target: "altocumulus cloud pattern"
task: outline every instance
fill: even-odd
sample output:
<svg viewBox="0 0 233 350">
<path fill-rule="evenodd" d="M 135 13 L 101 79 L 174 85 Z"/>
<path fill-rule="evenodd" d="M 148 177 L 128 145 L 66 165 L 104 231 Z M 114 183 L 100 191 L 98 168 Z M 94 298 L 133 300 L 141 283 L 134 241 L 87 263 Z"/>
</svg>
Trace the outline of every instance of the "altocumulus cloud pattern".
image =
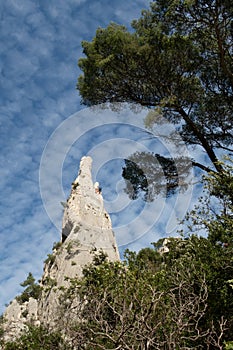
<svg viewBox="0 0 233 350">
<path fill-rule="evenodd" d="M 1 214 L 0 279 L 0 312 L 4 310 L 4 305 L 21 292 L 20 284 L 31 271 L 37 280 L 41 276 L 44 258 L 49 253 L 54 242 L 60 239 L 62 209 L 60 202 L 68 195 L 70 184 L 76 175 L 79 160 L 83 154 L 89 153 L 95 159 L 94 176 L 104 183 L 103 193 L 106 201 L 105 205 L 111 216 L 122 251 L 128 241 L 130 249 L 138 249 L 149 244 L 156 239 L 150 227 L 156 223 L 156 232 L 166 233 L 162 218 L 166 216 L 173 217 L 171 213 L 177 198 L 169 203 L 162 201 L 161 208 L 157 202 L 152 203 L 155 207 L 146 206 L 142 201 L 129 201 L 123 190 L 125 185 L 121 177 L 122 159 L 136 149 L 154 149 L 152 143 L 140 140 L 144 137 L 144 126 L 122 116 L 118 119 L 116 115 L 106 115 L 105 123 L 98 112 L 99 123 L 91 125 L 89 119 L 92 114 L 87 110 L 83 115 L 79 114 L 83 108 L 80 104 L 80 97 L 75 89 L 77 77 L 80 73 L 77 66 L 77 61 L 82 55 L 81 40 L 92 40 L 97 27 L 106 27 L 110 20 L 128 26 L 132 20 L 139 17 L 142 9 L 149 7 L 150 0 L 137 0 L 128 2 L 124 0 L 96 0 L 53 0 L 49 1 L 9 0 L 0 2 L 1 24 L 1 49 L 0 72 L 1 76 L 0 95 L 0 145 L 1 149 L 0 186 L 1 195 L 0 210 Z M 62 123 L 73 118 L 76 113 L 80 128 L 71 142 L 70 133 L 64 129 Z M 49 199 L 44 193 L 43 175 L 47 171 L 50 178 Z M 54 156 L 49 158 L 49 168 L 43 168 L 50 145 Z M 178 216 L 184 212 L 180 200 L 176 207 Z M 164 145 L 156 139 L 157 151 L 164 150 Z M 59 131 L 63 132 L 56 145 L 52 142 Z M 153 217 L 150 223 L 146 223 L 145 217 Z M 170 229 L 176 225 L 170 218 Z M 62 154 L 64 165 L 60 164 Z M 87 115 L 87 124 L 85 130 L 85 119 Z M 40 195 L 40 185 L 43 201 Z"/>
</svg>

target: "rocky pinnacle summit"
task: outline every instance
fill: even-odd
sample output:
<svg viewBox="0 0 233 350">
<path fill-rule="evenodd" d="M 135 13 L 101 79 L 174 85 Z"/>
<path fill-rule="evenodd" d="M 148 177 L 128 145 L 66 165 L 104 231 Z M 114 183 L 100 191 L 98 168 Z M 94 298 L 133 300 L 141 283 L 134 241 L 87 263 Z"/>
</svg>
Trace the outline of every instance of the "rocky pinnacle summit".
<svg viewBox="0 0 233 350">
<path fill-rule="evenodd" d="M 65 205 L 62 228 L 62 240 L 78 240 L 83 249 L 89 250 L 93 248 L 99 249 L 101 248 L 108 256 L 110 260 L 119 260 L 119 255 L 112 229 L 111 220 L 108 214 L 104 208 L 103 198 L 98 183 L 93 184 L 91 173 L 91 169 L 92 161 L 91 157 L 87 156 L 82 158 L 80 164 L 80 168 L 78 176 L 72 184 L 71 193 Z"/>
</svg>

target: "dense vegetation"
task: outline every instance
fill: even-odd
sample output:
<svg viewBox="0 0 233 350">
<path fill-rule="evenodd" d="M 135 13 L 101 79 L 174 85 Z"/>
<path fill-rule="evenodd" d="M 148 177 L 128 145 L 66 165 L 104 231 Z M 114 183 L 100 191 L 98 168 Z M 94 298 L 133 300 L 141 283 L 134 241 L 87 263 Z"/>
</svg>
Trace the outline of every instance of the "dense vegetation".
<svg viewBox="0 0 233 350">
<path fill-rule="evenodd" d="M 59 332 L 54 332 L 45 328 L 41 326 L 35 326 L 29 325 L 27 330 L 15 341 L 11 341 L 7 342 L 3 345 L 4 350 L 56 350 L 60 349 L 65 350 L 71 349 L 66 345 L 64 340 L 62 336 Z"/>
</svg>

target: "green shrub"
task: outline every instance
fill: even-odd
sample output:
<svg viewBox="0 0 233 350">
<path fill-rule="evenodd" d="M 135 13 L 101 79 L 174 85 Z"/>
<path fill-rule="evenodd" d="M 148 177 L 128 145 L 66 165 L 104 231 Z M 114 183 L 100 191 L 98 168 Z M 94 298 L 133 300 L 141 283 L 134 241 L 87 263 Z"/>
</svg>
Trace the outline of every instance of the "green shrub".
<svg viewBox="0 0 233 350">
<path fill-rule="evenodd" d="M 48 253 L 47 258 L 44 262 L 45 264 L 49 264 L 52 265 L 54 263 L 55 259 L 55 255 L 53 254 L 49 254 Z"/>
<path fill-rule="evenodd" d="M 42 287 L 35 282 L 35 278 L 33 276 L 31 272 L 30 271 L 26 280 L 20 284 L 22 287 L 26 287 L 22 294 L 16 297 L 16 300 L 21 304 L 27 301 L 29 301 L 30 296 L 31 297 L 35 299 L 39 299 L 41 295 L 42 289 Z"/>
<path fill-rule="evenodd" d="M 62 350 L 66 350 L 71 349 L 66 344 L 61 334 L 57 332 L 52 332 L 45 328 L 41 326 L 35 326 L 29 325 L 27 331 L 23 332 L 19 338 L 12 342 L 8 342 L 4 344 L 4 350 L 58 350 L 58 349 Z"/>
<path fill-rule="evenodd" d="M 233 350 L 233 341 L 228 341 L 230 342 L 226 342 L 225 345 L 225 349 L 228 350 Z"/>
<path fill-rule="evenodd" d="M 53 245 L 53 250 L 57 250 L 62 246 L 62 242 L 60 240 L 59 242 L 55 242 Z"/>
</svg>

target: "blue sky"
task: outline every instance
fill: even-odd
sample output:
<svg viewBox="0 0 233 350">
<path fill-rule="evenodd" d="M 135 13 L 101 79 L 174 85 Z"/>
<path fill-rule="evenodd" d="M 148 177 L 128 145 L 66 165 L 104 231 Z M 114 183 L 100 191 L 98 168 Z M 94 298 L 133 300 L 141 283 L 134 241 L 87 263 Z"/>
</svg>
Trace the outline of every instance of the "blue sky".
<svg viewBox="0 0 233 350">
<path fill-rule="evenodd" d="M 43 262 L 52 248 L 53 243 L 59 241 L 62 218 L 62 209 L 60 202 L 68 195 L 71 183 L 76 176 L 80 159 L 83 155 L 90 154 L 93 158 L 93 176 L 102 183 L 106 209 L 110 212 L 119 245 L 122 252 L 126 246 L 136 251 L 169 233 L 173 233 L 176 226 L 175 217 L 183 215 L 186 210 L 193 195 L 192 189 L 181 197 L 177 196 L 168 203 L 165 198 L 148 205 L 139 200 L 132 203 L 124 193 L 124 183 L 121 177 L 122 159 L 136 150 L 164 151 L 164 143 L 158 142 L 159 128 L 154 132 L 155 138 L 147 141 L 142 119 L 146 116 L 146 110 L 140 111 L 138 119 L 126 108 L 119 112 L 90 111 L 80 105 L 80 98 L 75 88 L 78 75 L 77 61 L 82 55 L 81 40 L 92 40 L 98 26 L 105 27 L 111 20 L 129 27 L 132 20 L 139 17 L 142 9 L 149 7 L 149 0 L 115 0 L 111 1 L 71 0 L 32 1 L 28 0 L 9 0 L 0 2 L 1 24 L 1 86 L 0 141 L 1 151 L 0 186 L 1 196 L 0 295 L 0 312 L 4 311 L 4 305 L 14 298 L 22 290 L 19 285 L 26 277 L 28 272 L 32 272 L 36 279 L 40 279 L 43 269 Z M 172 146 L 167 146 L 166 151 L 173 152 Z"/>
</svg>

